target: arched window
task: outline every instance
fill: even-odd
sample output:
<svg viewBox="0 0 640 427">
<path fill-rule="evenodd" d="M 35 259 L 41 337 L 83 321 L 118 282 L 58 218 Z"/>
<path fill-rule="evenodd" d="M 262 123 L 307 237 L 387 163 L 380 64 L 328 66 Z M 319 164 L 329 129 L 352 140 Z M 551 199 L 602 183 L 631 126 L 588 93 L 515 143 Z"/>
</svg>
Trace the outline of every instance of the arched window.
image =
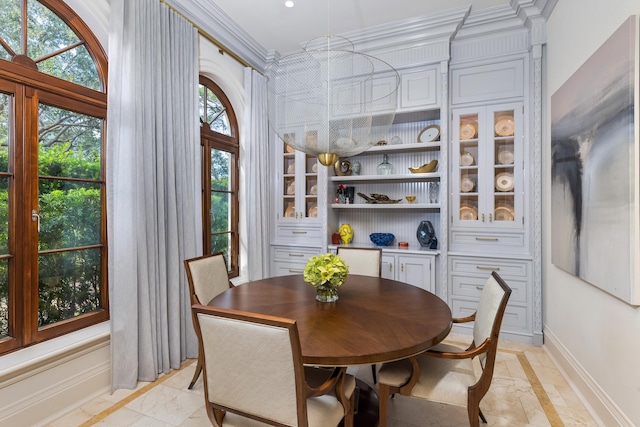
<svg viewBox="0 0 640 427">
<path fill-rule="evenodd" d="M 239 142 L 236 116 L 226 95 L 213 81 L 201 75 L 199 91 L 200 97 L 201 144 L 203 148 L 203 245 L 205 253 L 224 252 L 231 278 L 239 275 L 239 219 L 238 182 Z"/>
<path fill-rule="evenodd" d="M 76 330 L 108 319 L 105 171 L 106 87 L 107 64 L 106 55 L 89 29 L 62 0 L 0 0 L 0 354 Z"/>
</svg>

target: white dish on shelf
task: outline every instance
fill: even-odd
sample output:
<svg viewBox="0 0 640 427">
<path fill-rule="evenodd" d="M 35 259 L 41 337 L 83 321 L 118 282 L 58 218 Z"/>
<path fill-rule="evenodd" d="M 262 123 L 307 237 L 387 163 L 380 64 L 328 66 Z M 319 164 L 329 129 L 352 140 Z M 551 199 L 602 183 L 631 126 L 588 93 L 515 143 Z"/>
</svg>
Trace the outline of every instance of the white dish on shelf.
<svg viewBox="0 0 640 427">
<path fill-rule="evenodd" d="M 426 127 L 419 133 L 418 138 L 418 142 L 431 142 L 436 141 L 440 134 L 440 128 L 437 124 L 433 124 Z"/>
<path fill-rule="evenodd" d="M 310 194 L 313 195 L 317 195 L 317 185 L 313 185 L 310 189 Z"/>
<path fill-rule="evenodd" d="M 318 215 L 318 208 L 317 204 L 314 204 L 309 208 L 308 215 L 310 217 L 316 218 Z"/>
<path fill-rule="evenodd" d="M 474 164 L 475 160 L 474 156 L 470 153 L 465 151 L 461 154 L 460 159 L 460 165 L 463 166 L 470 166 Z"/>
<path fill-rule="evenodd" d="M 477 128 L 475 124 L 471 122 L 463 122 L 460 126 L 460 139 L 463 140 L 467 140 L 475 138 L 477 134 Z"/>
<path fill-rule="evenodd" d="M 508 149 L 503 149 L 498 152 L 498 156 L 497 156 L 499 164 L 513 164 L 514 160 L 514 154 L 512 150 Z"/>
<path fill-rule="evenodd" d="M 495 208 L 495 220 L 498 221 L 513 221 L 514 219 L 514 215 L 513 208 L 511 208 L 504 206 L 500 206 Z"/>
<path fill-rule="evenodd" d="M 295 180 L 292 180 L 290 184 L 288 185 L 286 193 L 288 194 L 286 195 L 295 195 Z"/>
<path fill-rule="evenodd" d="M 514 188 L 514 178 L 512 173 L 506 172 L 502 172 L 497 175 L 495 179 L 495 186 L 496 190 L 503 192 L 511 192 Z"/>
<path fill-rule="evenodd" d="M 291 218 L 295 216 L 295 207 L 293 204 L 289 204 L 286 210 L 285 211 L 284 216 L 288 218 Z"/>
<path fill-rule="evenodd" d="M 317 162 L 312 165 L 311 169 L 313 173 L 317 173 L 317 170 L 318 166 Z"/>
<path fill-rule="evenodd" d="M 291 163 L 288 167 L 287 169 L 287 173 L 290 174 L 294 174 L 295 172 L 295 163 Z"/>
<path fill-rule="evenodd" d="M 494 128 L 496 135 L 501 137 L 512 136 L 514 133 L 514 123 L 512 117 L 504 118 L 498 120 L 495 125 Z"/>
<path fill-rule="evenodd" d="M 474 207 L 468 206 L 462 206 L 460 209 L 460 219 L 463 220 L 477 220 L 478 216 L 477 215 L 477 211 Z"/>
<path fill-rule="evenodd" d="M 399 136 L 396 135 L 391 138 L 390 143 L 392 145 L 398 145 L 402 144 L 403 141 L 402 140 Z"/>
<path fill-rule="evenodd" d="M 475 182 L 470 178 L 466 176 L 461 179 L 460 188 L 461 192 L 465 193 L 472 192 L 475 187 Z"/>
</svg>

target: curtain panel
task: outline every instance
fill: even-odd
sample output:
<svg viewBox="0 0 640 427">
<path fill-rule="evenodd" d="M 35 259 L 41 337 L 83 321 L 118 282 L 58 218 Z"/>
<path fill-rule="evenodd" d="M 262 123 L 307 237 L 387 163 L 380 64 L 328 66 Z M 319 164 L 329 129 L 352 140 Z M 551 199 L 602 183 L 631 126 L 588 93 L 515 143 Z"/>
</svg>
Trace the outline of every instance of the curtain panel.
<svg viewBox="0 0 640 427">
<path fill-rule="evenodd" d="M 201 236 L 198 83 L 198 31 L 188 22 L 157 0 L 110 0 L 108 124 L 107 129 L 107 196 L 111 330 L 112 391 L 121 388 L 134 388 L 138 381 L 153 381 L 161 374 L 177 368 L 186 357 L 197 357 L 197 343 L 192 327 L 188 289 L 182 260 L 202 254 Z"/>
<path fill-rule="evenodd" d="M 271 177 L 270 162 L 272 155 L 269 149 L 269 131 L 267 111 L 267 93 L 265 77 L 250 68 L 245 68 L 244 75 L 245 101 L 245 109 L 244 114 L 247 123 L 243 128 L 241 144 L 244 150 L 241 156 L 246 167 L 244 174 L 247 184 L 246 206 L 247 230 L 247 250 L 248 280 L 255 280 L 270 277 L 269 253 L 270 249 L 269 221 L 271 209 L 270 204 L 270 180 L 264 177 Z"/>
</svg>

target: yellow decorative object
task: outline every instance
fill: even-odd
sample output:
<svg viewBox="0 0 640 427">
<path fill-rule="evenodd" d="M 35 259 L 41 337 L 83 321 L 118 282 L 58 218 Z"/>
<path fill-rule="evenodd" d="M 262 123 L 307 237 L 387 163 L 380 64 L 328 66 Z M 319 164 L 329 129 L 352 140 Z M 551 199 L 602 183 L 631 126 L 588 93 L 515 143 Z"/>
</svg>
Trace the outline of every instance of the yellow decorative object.
<svg viewBox="0 0 640 427">
<path fill-rule="evenodd" d="M 340 226 L 339 231 L 339 235 L 340 233 L 342 243 L 345 244 L 351 243 L 353 239 L 353 234 L 354 234 L 353 230 L 349 224 L 344 224 Z"/>
<path fill-rule="evenodd" d="M 438 161 L 434 159 L 430 162 L 419 167 L 409 167 L 408 169 L 413 173 L 427 173 L 432 172 L 437 168 L 438 162 Z"/>
</svg>

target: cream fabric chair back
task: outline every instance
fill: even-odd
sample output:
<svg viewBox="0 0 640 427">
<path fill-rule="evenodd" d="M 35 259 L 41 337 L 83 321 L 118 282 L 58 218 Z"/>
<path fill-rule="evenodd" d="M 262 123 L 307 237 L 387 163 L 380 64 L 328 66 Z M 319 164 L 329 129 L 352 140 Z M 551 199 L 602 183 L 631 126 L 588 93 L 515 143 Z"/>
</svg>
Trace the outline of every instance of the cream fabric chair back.
<svg viewBox="0 0 640 427">
<path fill-rule="evenodd" d="M 184 261 L 190 288 L 193 295 L 197 296 L 197 301 L 192 301 L 192 303 L 208 304 L 210 300 L 230 287 L 227 266 L 222 252 L 190 259 Z"/>
<path fill-rule="evenodd" d="M 204 354 L 205 389 L 207 401 L 222 409 L 236 413 L 251 415 L 270 423 L 279 423 L 290 426 L 306 425 L 306 395 L 304 375 L 302 368 L 300 344 L 297 328 L 294 320 L 255 315 L 207 307 L 199 310 L 195 308 Z M 298 406 L 303 408 L 304 416 L 299 419 Z"/>
<path fill-rule="evenodd" d="M 337 254 L 346 263 L 349 268 L 349 274 L 353 274 L 376 277 L 381 277 L 381 254 L 382 252 L 380 248 L 356 248 L 338 247 Z"/>
<path fill-rule="evenodd" d="M 498 319 L 496 315 L 500 307 L 506 292 L 505 288 L 502 287 L 498 281 L 495 274 L 491 274 L 486 281 L 482 291 L 476 313 L 473 332 L 474 342 L 479 345 L 492 335 L 497 322 L 499 329 L 502 318 Z M 481 353 L 479 357 L 480 362 L 484 364 L 486 353 Z"/>
</svg>

